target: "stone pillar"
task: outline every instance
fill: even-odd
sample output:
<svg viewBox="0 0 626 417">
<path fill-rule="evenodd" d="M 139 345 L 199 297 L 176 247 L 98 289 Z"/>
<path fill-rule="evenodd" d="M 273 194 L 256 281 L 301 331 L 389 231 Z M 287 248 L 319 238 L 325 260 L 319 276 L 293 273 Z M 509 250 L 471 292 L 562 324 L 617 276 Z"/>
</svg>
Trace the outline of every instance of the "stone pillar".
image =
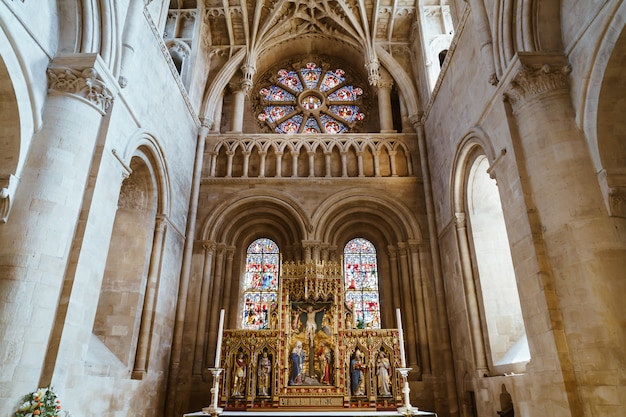
<svg viewBox="0 0 626 417">
<path fill-rule="evenodd" d="M 233 161 L 234 156 L 234 152 L 230 150 L 228 150 L 225 152 L 227 156 L 227 168 L 226 177 L 228 178 L 232 177 Z"/>
<path fill-rule="evenodd" d="M 332 163 L 331 159 L 332 153 L 327 151 L 324 151 L 325 161 L 325 176 L 329 179 L 332 175 Z"/>
<path fill-rule="evenodd" d="M 202 242 L 202 247 L 204 251 L 204 259 L 202 275 L 202 282 L 200 294 L 200 302 L 198 316 L 198 324 L 196 330 L 196 343 L 194 355 L 193 375 L 201 375 L 204 363 L 202 354 L 207 337 L 207 329 L 208 309 L 209 305 L 211 280 L 212 276 L 213 258 L 216 246 L 214 241 Z"/>
<path fill-rule="evenodd" d="M 48 68 L 48 95 L 43 111 L 43 125 L 34 136 L 24 164 L 23 174 L 14 200 L 10 217 L 0 228 L 0 293 L 5 296 L 0 304 L 0 314 L 3 342 L 0 346 L 3 375 L 15 377 L 0 382 L 0 414 L 7 415 L 13 413 L 16 400 L 39 385 L 47 350 L 58 348 L 60 334 L 51 334 L 57 310 L 57 306 L 75 230 L 84 198 L 87 180 L 102 122 L 113 102 L 117 84 L 97 54 L 82 54 L 55 58 Z M 104 261 L 96 267 L 104 268 Z M 29 355 L 26 360 L 20 355 Z"/>
<path fill-rule="evenodd" d="M 242 152 L 243 156 L 243 171 L 242 176 L 243 178 L 247 178 L 248 177 L 249 165 L 250 151 L 244 151 Z"/>
<path fill-rule="evenodd" d="M 578 128 L 568 86 L 569 66 L 564 56 L 545 54 L 518 54 L 506 91 L 512 140 L 531 233 L 527 238 L 528 244 L 534 251 L 536 264 L 524 265 L 534 268 L 540 287 L 539 293 L 520 293 L 526 321 L 533 365 L 536 355 L 540 356 L 535 363 L 546 363 L 547 359 L 556 360 L 566 389 L 568 407 L 574 416 L 584 414 L 583 405 L 592 400 L 598 391 L 612 390 L 621 372 L 614 365 L 623 355 L 626 306 L 623 302 L 624 275 L 626 268 L 626 249 L 605 206 L 584 135 Z M 545 348 L 539 349 L 535 340 L 548 338 L 554 343 L 556 356 L 541 358 Z M 544 306 L 546 311 L 524 311 L 525 305 Z M 548 369 L 537 369 L 543 372 L 542 383 L 549 384 Z M 601 322 L 602 332 L 597 331 Z M 626 405 L 622 399 L 619 404 Z"/>
<path fill-rule="evenodd" d="M 283 152 L 277 152 L 279 151 L 275 152 L 276 160 L 276 177 L 278 178 L 282 177 L 282 162 Z"/>
<path fill-rule="evenodd" d="M 216 253 L 211 294 L 211 308 L 209 317 L 208 336 L 206 350 L 205 366 L 219 366 L 219 364 L 214 364 L 218 323 L 219 319 L 220 302 L 223 288 L 224 258 L 226 247 L 224 244 L 217 244 Z M 203 369 L 203 381 L 212 381 L 212 375 L 205 369 Z"/>
<path fill-rule="evenodd" d="M 267 153 L 267 151 L 259 151 L 258 154 L 260 158 L 259 177 L 260 178 L 264 178 L 265 176 L 265 168 Z"/>
<path fill-rule="evenodd" d="M 396 177 L 398 176 L 397 172 L 396 163 L 395 157 L 397 153 L 397 151 L 389 151 L 390 168 L 391 174 L 392 177 Z"/>
<path fill-rule="evenodd" d="M 308 151 L 307 153 L 308 157 L 309 167 L 309 177 L 315 177 L 315 152 L 313 151 Z"/>
<path fill-rule="evenodd" d="M 346 151 L 341 151 L 340 153 L 341 157 L 342 167 L 342 177 L 348 177 L 347 154 L 348 155 Z"/>
<path fill-rule="evenodd" d="M 232 83 L 230 86 L 233 92 L 233 97 L 231 119 L 231 133 L 241 133 L 243 126 L 244 109 L 245 97 L 245 93 L 242 88 L 241 85 Z"/>
<path fill-rule="evenodd" d="M 420 369 L 421 373 L 430 374 L 430 366 L 429 341 L 427 330 L 427 320 L 425 312 L 425 298 L 423 292 L 423 282 L 421 272 L 419 257 L 419 247 L 418 243 L 413 241 L 408 243 L 408 247 L 410 256 L 411 285 L 416 313 L 418 336 L 418 344 L 420 356 Z"/>
<path fill-rule="evenodd" d="M 233 278 L 233 262 L 235 247 L 230 246 L 226 248 L 226 254 L 225 277 L 223 283 L 223 294 L 221 306 L 225 311 L 229 313 L 229 318 L 227 322 L 226 320 L 226 325 L 234 326 L 233 320 L 236 320 L 236 315 L 231 313 L 234 311 L 230 309 L 231 297 L 231 289 Z"/>
<path fill-rule="evenodd" d="M 363 162 L 363 152 L 358 150 L 357 155 L 358 173 L 358 177 L 364 177 Z"/>
<path fill-rule="evenodd" d="M 133 379 L 143 379 L 148 369 L 149 355 L 155 313 L 155 309 L 158 291 L 162 260 L 163 250 L 166 233 L 166 222 L 163 216 L 157 216 L 149 265 L 146 290 L 144 300 L 134 367 L 131 377 Z"/>
<path fill-rule="evenodd" d="M 488 369 L 485 350 L 485 341 L 482 330 L 476 288 L 474 282 L 474 276 L 471 261 L 471 256 L 466 228 L 466 218 L 465 213 L 456 213 L 456 229 L 459 248 L 459 253 L 461 261 L 461 269 L 463 278 L 465 297 L 467 307 L 475 365 L 476 377 L 482 377 L 488 373 Z"/>
<path fill-rule="evenodd" d="M 377 151 L 373 151 L 374 171 L 374 176 L 376 177 L 380 177 L 380 151 L 376 150 Z"/>
<path fill-rule="evenodd" d="M 393 80 L 389 77 L 385 77 L 378 81 L 377 87 L 378 103 L 379 111 L 380 129 L 381 133 L 388 132 L 394 132 L 393 127 L 393 118 L 391 102 L 391 89 L 393 86 Z"/>
<path fill-rule="evenodd" d="M 403 325 L 405 326 L 406 342 L 407 364 L 414 368 L 418 364 L 417 351 L 417 344 L 415 332 L 415 325 L 416 323 L 414 311 L 414 302 L 410 288 L 410 282 L 411 278 L 409 272 L 408 265 L 407 248 L 405 243 L 401 242 L 398 247 L 400 270 L 400 276 L 402 292 L 402 314 L 405 318 Z"/>
<path fill-rule="evenodd" d="M 297 178 L 298 176 L 298 162 L 299 152 L 295 151 L 291 151 L 292 161 L 292 178 Z"/>
</svg>

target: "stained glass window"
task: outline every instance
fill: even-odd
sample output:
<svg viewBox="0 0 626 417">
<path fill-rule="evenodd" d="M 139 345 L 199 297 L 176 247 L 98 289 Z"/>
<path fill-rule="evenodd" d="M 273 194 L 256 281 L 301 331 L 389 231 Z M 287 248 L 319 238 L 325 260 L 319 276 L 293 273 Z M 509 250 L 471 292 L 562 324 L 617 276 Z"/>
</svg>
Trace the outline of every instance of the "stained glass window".
<svg viewBox="0 0 626 417">
<path fill-rule="evenodd" d="M 247 251 L 244 281 L 244 299 L 242 323 L 242 329 L 267 329 L 269 322 L 269 313 L 272 306 L 277 300 L 279 265 L 280 259 L 278 246 L 272 240 L 265 238 L 260 238 L 250 244 Z"/>
<path fill-rule="evenodd" d="M 362 238 L 355 238 L 348 242 L 344 249 L 344 265 L 346 296 L 346 301 L 353 311 L 357 328 L 380 328 L 380 311 L 378 287 L 378 274 L 375 248 L 371 242 Z"/>
<path fill-rule="evenodd" d="M 350 85 L 343 69 L 338 68 L 334 69 L 323 68 L 314 62 L 309 62 L 304 67 L 297 70 L 280 69 L 277 73 L 276 84 L 264 87 L 259 90 L 259 94 L 261 105 L 261 111 L 257 114 L 257 118 L 276 132 L 285 134 L 304 133 L 329 133 L 334 134 L 351 132 L 364 118 L 364 114 L 360 110 L 363 92 L 361 88 Z"/>
</svg>

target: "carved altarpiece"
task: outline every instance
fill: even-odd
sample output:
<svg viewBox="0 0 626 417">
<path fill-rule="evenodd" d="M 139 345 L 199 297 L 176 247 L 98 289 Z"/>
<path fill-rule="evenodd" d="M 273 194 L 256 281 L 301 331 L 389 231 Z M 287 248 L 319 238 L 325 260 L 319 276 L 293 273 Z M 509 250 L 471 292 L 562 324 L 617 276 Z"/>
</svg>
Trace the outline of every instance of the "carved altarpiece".
<svg viewBox="0 0 626 417">
<path fill-rule="evenodd" d="M 220 381 L 219 402 L 223 410 L 268 409 L 293 409 L 300 408 L 331 409 L 360 408 L 374 410 L 392 410 L 402 405 L 402 383 L 395 370 L 401 365 L 398 329 L 355 329 L 353 312 L 345 301 L 344 282 L 341 265 L 337 263 L 290 263 L 282 264 L 277 304 L 269 307 L 269 329 L 257 330 L 224 330 L 220 367 L 225 370 Z M 388 371 L 381 374 L 379 368 L 388 357 Z M 380 378 L 389 375 L 385 389 L 381 388 Z"/>
</svg>

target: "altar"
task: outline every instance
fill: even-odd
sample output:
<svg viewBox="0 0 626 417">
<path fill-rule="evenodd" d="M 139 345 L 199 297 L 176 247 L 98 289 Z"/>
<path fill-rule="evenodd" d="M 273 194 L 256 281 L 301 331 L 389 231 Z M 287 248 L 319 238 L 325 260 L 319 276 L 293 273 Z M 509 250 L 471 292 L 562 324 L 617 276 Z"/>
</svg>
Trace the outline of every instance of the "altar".
<svg viewBox="0 0 626 417">
<path fill-rule="evenodd" d="M 255 330 L 221 330 L 221 322 L 216 363 L 220 365 L 212 370 L 214 376 L 213 403 L 200 413 L 186 415 L 259 416 L 265 415 L 306 416 L 322 415 L 329 416 L 364 416 L 435 415 L 412 407 L 409 402 L 407 377 L 401 323 L 398 310 L 398 328 L 390 329 L 360 328 L 352 308 L 346 301 L 342 268 L 337 262 L 307 263 L 291 263 L 282 264 L 277 301 L 267 306 L 268 328 Z"/>
</svg>

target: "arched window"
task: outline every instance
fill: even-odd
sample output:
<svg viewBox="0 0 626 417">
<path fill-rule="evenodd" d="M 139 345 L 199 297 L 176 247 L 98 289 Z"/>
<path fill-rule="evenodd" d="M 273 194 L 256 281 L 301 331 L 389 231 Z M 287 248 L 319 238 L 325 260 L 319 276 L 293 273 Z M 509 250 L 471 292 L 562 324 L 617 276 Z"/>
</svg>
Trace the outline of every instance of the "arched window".
<svg viewBox="0 0 626 417">
<path fill-rule="evenodd" d="M 259 91 L 260 103 L 263 110 L 256 115 L 260 121 L 268 125 L 270 129 L 278 133 L 288 134 L 299 133 L 312 134 L 327 133 L 334 134 L 350 132 L 364 118 L 364 114 L 359 111 L 363 89 L 350 85 L 343 69 L 337 68 L 333 69 L 320 67 L 315 62 L 308 62 L 305 67 L 294 70 L 280 69 L 277 74 L 277 83 L 263 88 Z"/>
<path fill-rule="evenodd" d="M 280 256 L 278 246 L 272 240 L 265 238 L 259 238 L 250 244 L 247 251 L 244 281 L 244 301 L 242 323 L 242 329 L 267 329 L 269 324 L 269 313 L 272 306 L 277 300 L 278 280 Z"/>
<path fill-rule="evenodd" d="M 380 328 L 380 308 L 378 288 L 378 272 L 376 254 L 376 250 L 373 244 L 368 240 L 361 238 L 356 238 L 349 241 L 344 248 L 344 266 L 346 297 L 346 301 L 353 311 L 355 322 L 357 328 Z"/>
<path fill-rule="evenodd" d="M 500 197 L 496 183 L 487 172 L 489 164 L 484 154 L 476 159 L 469 173 L 467 201 L 469 217 L 482 297 L 482 303 L 488 336 L 492 362 L 495 367 L 526 362 L 530 359 L 520 302 Z"/>
</svg>

